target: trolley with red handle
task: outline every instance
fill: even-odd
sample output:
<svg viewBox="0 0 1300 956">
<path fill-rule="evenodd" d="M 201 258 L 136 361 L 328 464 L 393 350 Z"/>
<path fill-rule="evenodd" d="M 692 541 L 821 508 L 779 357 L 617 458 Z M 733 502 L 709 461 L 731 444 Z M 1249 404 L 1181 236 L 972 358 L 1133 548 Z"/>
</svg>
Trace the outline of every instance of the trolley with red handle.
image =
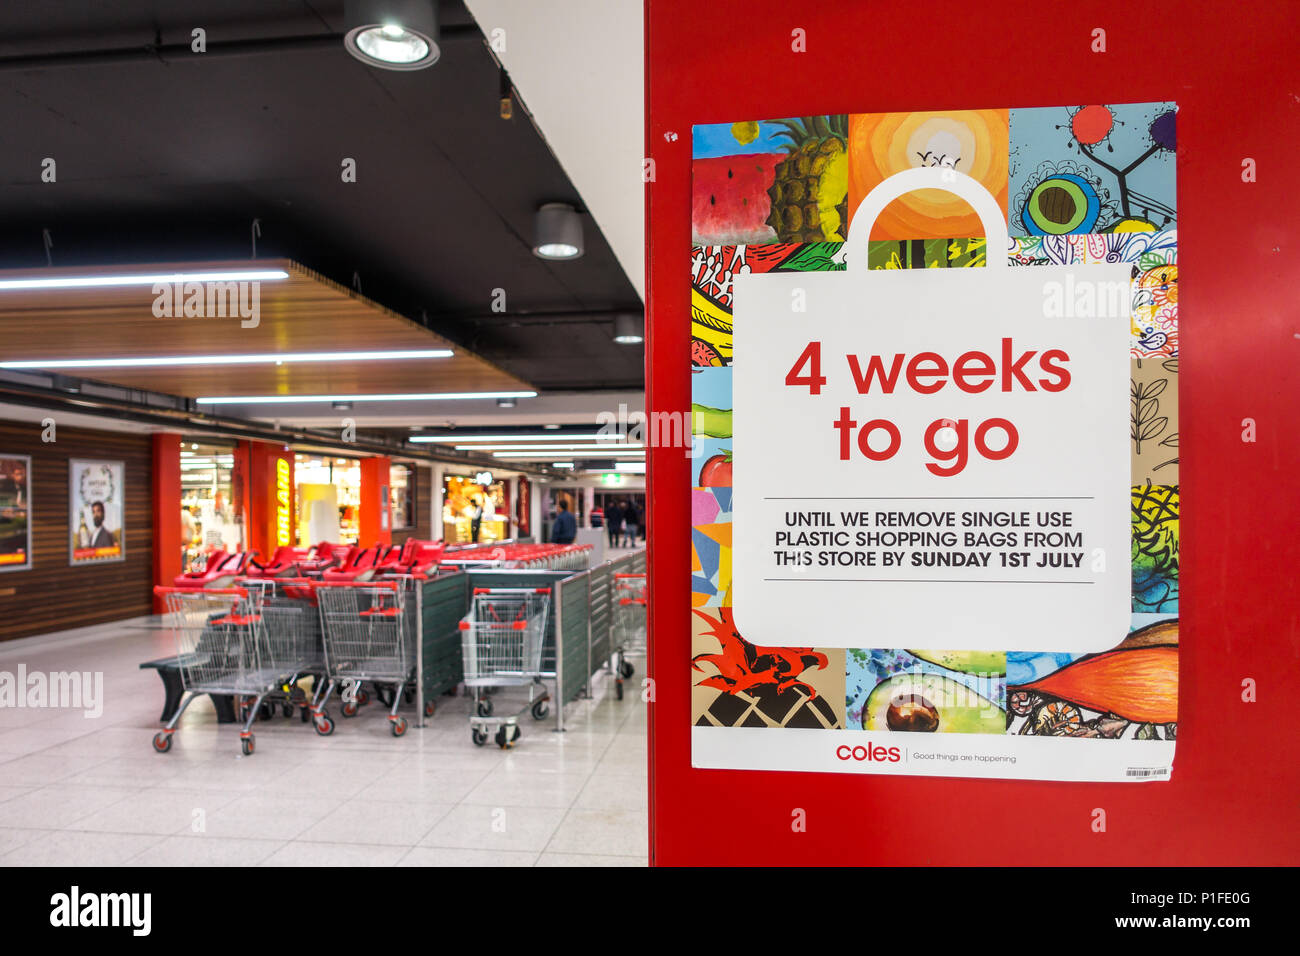
<svg viewBox="0 0 1300 956">
<path fill-rule="evenodd" d="M 631 654 L 642 656 L 646 653 L 646 612 L 648 591 L 646 573 L 620 573 L 613 576 L 613 590 L 612 641 L 616 649 L 615 688 L 617 699 L 623 699 L 624 693 L 623 682 L 634 674 L 634 667 L 626 658 Z"/>
<path fill-rule="evenodd" d="M 400 581 L 339 582 L 317 585 L 315 589 L 321 620 L 325 665 L 329 680 L 325 692 L 312 706 L 316 731 L 322 735 L 332 734 L 335 725 L 325 706 L 336 687 L 343 687 L 343 716 L 355 716 L 363 683 L 373 684 L 380 693 L 390 689 L 392 697 L 389 719 L 393 736 L 402 736 L 407 730 L 407 720 L 395 712 L 406 690 L 414 685 L 413 637 L 406 606 L 407 589 Z"/>
<path fill-rule="evenodd" d="M 160 753 L 169 752 L 178 721 L 195 698 L 202 694 L 229 694 L 244 705 L 245 716 L 240 733 L 241 749 L 245 756 L 254 752 L 254 736 L 249 729 L 264 700 L 279 688 L 297 665 L 284 659 L 280 647 L 272 647 L 262 614 L 258 593 L 239 587 L 200 590 L 158 586 L 153 591 L 165 601 L 167 627 L 172 631 L 176 644 L 180 677 L 186 696 L 163 730 L 153 737 L 153 747 Z"/>
<path fill-rule="evenodd" d="M 517 718 L 528 710 L 536 721 L 547 717 L 550 695 L 542 681 L 548 674 L 541 670 L 541 657 L 545 639 L 551 593 L 550 588 L 474 588 L 469 613 L 460 621 L 465 685 L 474 693 L 474 710 L 470 718 L 472 741 L 480 747 L 495 733 L 495 742 L 503 749 L 510 748 L 520 735 Z M 495 713 L 496 705 L 484 692 L 487 687 L 527 686 L 529 698 L 518 710 L 504 715 Z"/>
<path fill-rule="evenodd" d="M 272 657 L 289 672 L 281 686 L 261 707 L 268 718 L 278 705 L 286 718 L 300 711 L 303 723 L 309 722 L 326 685 L 326 670 L 320 618 L 315 591 L 317 582 L 308 578 L 280 577 L 276 578 L 242 578 L 236 584 L 256 596 Z M 300 680 L 308 676 L 315 677 L 313 699 L 309 701 L 304 690 L 298 686 Z"/>
</svg>

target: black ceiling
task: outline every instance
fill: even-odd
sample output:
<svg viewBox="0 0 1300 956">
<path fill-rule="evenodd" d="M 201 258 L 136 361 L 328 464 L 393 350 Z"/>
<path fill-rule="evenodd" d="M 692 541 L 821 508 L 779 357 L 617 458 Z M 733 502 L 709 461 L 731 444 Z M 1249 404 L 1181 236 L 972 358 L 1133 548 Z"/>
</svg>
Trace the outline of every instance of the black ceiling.
<svg viewBox="0 0 1300 956">
<path fill-rule="evenodd" d="M 251 255 L 251 223 L 260 219 L 259 255 L 288 256 L 349 286 L 359 274 L 361 292 L 414 319 L 424 314 L 432 328 L 544 389 L 641 388 L 644 352 L 612 342 L 612 312 L 641 312 L 641 302 L 592 219 L 584 214 L 586 254 L 574 262 L 545 262 L 530 254 L 533 213 L 542 201 L 569 201 L 581 207 L 581 199 L 522 108 L 507 122 L 498 116 L 499 72 L 461 0 L 441 3 L 442 58 L 433 68 L 409 73 L 376 70 L 360 64 L 328 37 L 343 32 L 343 0 L 118 0 L 103 2 L 0 3 L 0 268 L 45 266 L 42 229 L 50 230 L 54 265 L 241 257 Z M 191 30 L 204 28 L 210 52 L 189 53 Z M 357 183 L 344 184 L 339 173 L 345 156 L 357 160 Z M 42 160 L 57 162 L 57 183 L 41 182 Z M 504 290 L 506 312 L 492 311 L 496 289 Z M 259 41 L 306 38 L 306 42 L 259 45 Z M 89 59 L 86 51 L 123 51 Z"/>
</svg>

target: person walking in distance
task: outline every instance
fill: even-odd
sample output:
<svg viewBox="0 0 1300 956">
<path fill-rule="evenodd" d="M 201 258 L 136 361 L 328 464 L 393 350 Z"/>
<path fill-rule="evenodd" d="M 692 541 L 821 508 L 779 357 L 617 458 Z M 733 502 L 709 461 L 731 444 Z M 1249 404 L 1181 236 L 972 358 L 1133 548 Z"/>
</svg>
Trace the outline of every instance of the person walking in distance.
<svg viewBox="0 0 1300 956">
<path fill-rule="evenodd" d="M 476 497 L 472 499 L 473 504 L 471 518 L 471 539 L 473 543 L 478 543 L 480 534 L 481 525 L 484 513 L 482 501 L 480 498 Z"/>
<path fill-rule="evenodd" d="M 635 547 L 636 523 L 636 509 L 631 499 L 627 499 L 623 503 L 622 507 L 625 526 L 623 541 L 623 547 L 628 548 Z"/>
<path fill-rule="evenodd" d="M 576 536 L 576 520 L 569 510 L 568 502 L 562 499 L 558 503 L 559 510 L 551 530 L 552 543 L 559 544 L 572 544 Z"/>
<path fill-rule="evenodd" d="M 624 511 L 619 501 L 610 501 L 605 508 L 604 519 L 608 528 L 609 541 L 612 548 L 617 548 L 620 544 L 620 538 L 623 532 L 624 524 Z"/>
<path fill-rule="evenodd" d="M 638 504 L 636 507 L 636 533 L 641 542 L 644 543 L 647 536 L 647 528 L 646 509 L 644 504 Z"/>
</svg>

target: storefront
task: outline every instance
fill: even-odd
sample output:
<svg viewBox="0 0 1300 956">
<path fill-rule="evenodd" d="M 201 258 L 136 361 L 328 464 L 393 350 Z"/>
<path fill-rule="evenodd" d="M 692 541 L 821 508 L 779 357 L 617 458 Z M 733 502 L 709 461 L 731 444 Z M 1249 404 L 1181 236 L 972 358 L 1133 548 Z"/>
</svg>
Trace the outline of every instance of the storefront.
<svg viewBox="0 0 1300 956">
<path fill-rule="evenodd" d="M 478 472 L 471 475 L 448 474 L 443 477 L 443 538 L 448 544 L 489 543 L 510 537 L 509 504 L 509 493 L 506 480 L 501 479 L 489 472 Z"/>
<path fill-rule="evenodd" d="M 235 552 L 243 550 L 244 532 L 241 515 L 237 515 L 234 502 L 235 443 L 218 444 L 183 441 L 180 454 L 182 567 L 188 572 L 215 551 Z"/>
<path fill-rule="evenodd" d="M 361 462 L 355 459 L 297 452 L 294 459 L 297 523 L 297 545 L 305 547 L 323 542 L 357 544 L 360 539 L 361 481 Z"/>
</svg>

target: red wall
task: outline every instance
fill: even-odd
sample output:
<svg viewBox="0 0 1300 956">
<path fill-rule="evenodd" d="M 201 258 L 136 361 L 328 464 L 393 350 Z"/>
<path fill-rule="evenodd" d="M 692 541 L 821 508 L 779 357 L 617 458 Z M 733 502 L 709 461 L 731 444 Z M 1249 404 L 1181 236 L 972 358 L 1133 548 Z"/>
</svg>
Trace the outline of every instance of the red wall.
<svg viewBox="0 0 1300 956">
<path fill-rule="evenodd" d="M 391 519 L 389 498 L 391 479 L 391 459 L 386 458 L 362 458 L 360 464 L 360 487 L 359 544 L 362 548 L 378 545 L 390 545 L 392 541 Z"/>
<path fill-rule="evenodd" d="M 153 560 L 154 584 L 170 586 L 183 569 L 182 551 L 184 545 L 180 519 L 182 491 L 180 463 L 181 435 L 173 433 L 156 433 L 151 436 L 153 480 L 152 507 L 154 533 Z M 162 599 L 154 596 L 154 613 L 162 613 L 165 609 Z"/>
<path fill-rule="evenodd" d="M 652 675 L 657 699 L 651 710 L 651 855 L 658 864 L 1275 864 L 1300 862 L 1296 801 L 1300 788 L 1293 710 L 1300 646 L 1294 578 L 1300 517 L 1294 414 L 1300 353 L 1295 261 L 1300 195 L 1292 178 L 1300 145 L 1294 16 L 1284 3 L 1034 5 L 1016 2 L 908 4 L 713 0 L 709 5 L 647 0 L 647 154 L 656 161 L 656 181 L 648 186 L 648 407 L 657 411 L 688 409 L 691 124 L 837 112 L 1026 106 L 1177 100 L 1180 280 L 1182 564 L 1180 721 L 1173 781 L 1165 784 L 1107 785 L 704 771 L 689 768 L 689 464 L 676 449 L 651 452 Z M 1106 29 L 1108 53 L 1091 53 L 1091 31 Z M 1241 702 L 1243 679 L 1258 681 L 1258 703 Z M 808 53 L 790 51 L 794 28 L 806 30 Z M 1245 157 L 1257 160 L 1258 182 L 1240 180 Z M 793 809 L 807 811 L 807 833 L 791 832 Z M 1092 832 L 1092 810 L 1106 809 L 1108 831 Z M 1242 443 L 1242 419 L 1257 422 L 1257 442 Z"/>
</svg>

